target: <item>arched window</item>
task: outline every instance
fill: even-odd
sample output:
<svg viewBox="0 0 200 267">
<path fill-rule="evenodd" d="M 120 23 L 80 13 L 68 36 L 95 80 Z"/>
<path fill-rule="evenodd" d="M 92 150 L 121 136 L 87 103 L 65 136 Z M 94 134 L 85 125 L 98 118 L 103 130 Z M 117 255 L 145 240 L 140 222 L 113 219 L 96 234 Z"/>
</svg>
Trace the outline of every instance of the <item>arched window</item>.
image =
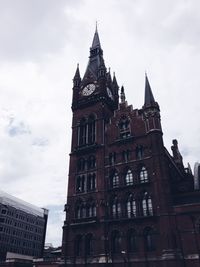
<svg viewBox="0 0 200 267">
<path fill-rule="evenodd" d="M 83 204 L 82 200 L 78 200 L 76 204 L 75 205 L 75 218 L 79 219 L 82 218 L 83 213 L 82 210 Z"/>
<path fill-rule="evenodd" d="M 155 238 L 155 234 L 152 228 L 148 227 L 144 229 L 144 239 L 145 247 L 146 251 L 154 251 L 156 249 Z"/>
<path fill-rule="evenodd" d="M 125 117 L 121 119 L 119 123 L 120 138 L 124 139 L 125 138 L 129 137 L 130 135 L 130 123 L 128 118 Z"/>
<path fill-rule="evenodd" d="M 115 253 L 120 253 L 121 251 L 121 237 L 119 232 L 117 231 L 113 231 L 111 234 L 111 244 L 112 252 Z"/>
<path fill-rule="evenodd" d="M 142 206 L 143 216 L 149 216 L 153 215 L 153 210 L 152 201 L 150 195 L 149 196 L 147 192 L 145 192 L 143 196 L 142 202 Z"/>
<path fill-rule="evenodd" d="M 96 215 L 96 207 L 95 203 L 92 203 L 94 201 L 90 201 L 91 203 L 88 203 L 87 208 L 87 217 L 95 217 Z"/>
<path fill-rule="evenodd" d="M 84 158 L 80 158 L 78 161 L 78 171 L 84 171 L 86 166 L 85 167 L 86 163 L 85 165 L 85 159 Z"/>
<path fill-rule="evenodd" d="M 144 150 L 142 145 L 140 145 L 136 147 L 136 159 L 142 159 L 143 158 Z"/>
<path fill-rule="evenodd" d="M 76 191 L 77 193 L 81 193 L 85 191 L 85 175 L 81 175 L 77 177 L 76 180 Z"/>
<path fill-rule="evenodd" d="M 88 144 L 90 145 L 95 143 L 96 129 L 95 117 L 94 115 L 90 115 L 89 118 L 82 118 L 80 121 L 78 132 L 78 144 L 79 146 L 83 146 Z"/>
<path fill-rule="evenodd" d="M 128 252 L 136 252 L 138 249 L 138 239 L 136 231 L 134 229 L 130 229 L 127 233 L 127 242 Z"/>
<path fill-rule="evenodd" d="M 74 245 L 74 252 L 76 256 L 80 256 L 82 253 L 82 244 L 83 246 L 82 242 L 83 244 L 82 240 L 83 242 L 82 237 L 81 235 L 77 235 L 75 238 Z"/>
<path fill-rule="evenodd" d="M 81 146 L 86 144 L 87 132 L 87 123 L 85 118 L 83 118 L 82 120 L 81 118 L 79 129 L 79 145 Z"/>
<path fill-rule="evenodd" d="M 131 193 L 128 198 L 126 203 L 127 215 L 128 218 L 135 217 L 136 215 L 136 211 L 137 213 L 136 208 L 136 201 Z"/>
<path fill-rule="evenodd" d="M 116 170 L 111 176 L 111 187 L 114 188 L 119 186 L 119 178 L 118 173 Z"/>
<path fill-rule="evenodd" d="M 92 245 L 93 241 L 93 236 L 90 232 L 90 234 L 87 234 L 85 238 L 85 254 L 88 255 L 92 255 L 93 249 L 92 251 L 93 247 L 93 243 Z"/>
<path fill-rule="evenodd" d="M 131 170 L 129 168 L 126 173 L 125 179 L 126 183 L 126 185 L 133 185 L 133 175 Z"/>
<path fill-rule="evenodd" d="M 88 173 L 87 180 L 87 190 L 90 191 L 94 191 L 96 188 L 96 174 L 94 173 L 90 173 L 89 175 Z"/>
<path fill-rule="evenodd" d="M 88 169 L 92 169 L 96 167 L 96 159 L 94 155 L 90 155 L 92 156 L 89 156 L 88 161 Z"/>
<path fill-rule="evenodd" d="M 111 213 L 113 218 L 119 218 L 121 215 L 121 205 L 116 196 L 112 201 L 111 204 Z"/>
<path fill-rule="evenodd" d="M 140 183 L 144 183 L 148 182 L 148 173 L 145 166 L 143 166 L 140 171 L 139 177 L 140 179 Z"/>
</svg>

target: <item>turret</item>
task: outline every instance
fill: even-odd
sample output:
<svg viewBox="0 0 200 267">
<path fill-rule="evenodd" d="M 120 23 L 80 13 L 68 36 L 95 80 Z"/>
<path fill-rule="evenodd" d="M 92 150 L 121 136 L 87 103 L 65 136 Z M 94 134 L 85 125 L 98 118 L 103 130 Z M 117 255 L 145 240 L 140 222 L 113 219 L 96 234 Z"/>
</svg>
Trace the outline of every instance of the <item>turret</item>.
<svg viewBox="0 0 200 267">
<path fill-rule="evenodd" d="M 145 75 L 145 95 L 144 100 L 143 111 L 146 128 L 146 132 L 149 132 L 153 130 L 157 130 L 162 131 L 161 129 L 160 118 L 160 111 L 158 103 L 155 101 L 151 88 L 147 75 L 146 73 Z"/>
</svg>

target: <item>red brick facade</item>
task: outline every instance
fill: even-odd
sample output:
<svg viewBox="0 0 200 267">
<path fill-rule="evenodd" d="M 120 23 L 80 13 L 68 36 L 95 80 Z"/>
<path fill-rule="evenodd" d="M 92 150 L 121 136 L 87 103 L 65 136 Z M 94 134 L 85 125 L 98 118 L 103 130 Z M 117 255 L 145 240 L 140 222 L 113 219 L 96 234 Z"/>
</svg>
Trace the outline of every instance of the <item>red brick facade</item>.
<svg viewBox="0 0 200 267">
<path fill-rule="evenodd" d="M 74 79 L 72 108 L 73 112 L 72 129 L 72 142 L 70 158 L 67 202 L 65 206 L 66 218 L 63 228 L 63 265 L 76 266 L 101 266 L 154 267 L 195 267 L 200 266 L 200 192 L 194 190 L 194 181 L 191 170 L 183 166 L 182 157 L 178 149 L 177 141 L 173 139 L 172 157 L 164 146 L 163 141 L 159 105 L 154 99 L 147 77 L 145 88 L 145 101 L 142 109 L 134 109 L 126 101 L 123 86 L 119 97 L 117 81 L 115 75 L 112 79 L 105 66 L 98 34 L 96 30 L 90 53 L 89 63 L 83 78 L 81 80 L 78 67 Z"/>
</svg>

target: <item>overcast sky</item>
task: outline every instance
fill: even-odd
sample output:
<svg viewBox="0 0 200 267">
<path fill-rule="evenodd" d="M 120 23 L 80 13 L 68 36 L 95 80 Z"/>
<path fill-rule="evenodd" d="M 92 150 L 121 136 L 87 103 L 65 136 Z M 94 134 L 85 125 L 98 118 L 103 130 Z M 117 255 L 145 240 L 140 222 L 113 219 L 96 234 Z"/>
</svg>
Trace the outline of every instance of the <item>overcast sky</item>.
<svg viewBox="0 0 200 267">
<path fill-rule="evenodd" d="M 83 76 L 88 60 L 89 52 L 95 29 L 95 22 L 98 21 L 98 29 L 106 66 L 111 68 L 111 72 L 115 71 L 119 86 L 124 85 L 127 99 L 129 104 L 133 104 L 133 108 L 142 108 L 144 96 L 144 80 L 146 70 L 156 100 L 160 106 L 165 145 L 170 152 L 171 142 L 175 137 L 179 142 L 179 148 L 184 158 L 185 166 L 189 161 L 193 170 L 194 163 L 200 160 L 200 66 L 200 0 L 170 0 L 166 1 L 156 0 L 108 0 L 104 1 L 84 0 L 0 0 L 0 179 L 0 186 L 2 190 L 40 207 L 44 207 L 50 210 L 46 242 L 51 242 L 55 246 L 61 244 L 62 228 L 64 218 L 63 207 L 66 201 L 67 182 L 71 134 L 71 113 L 72 81 L 77 63 L 80 63 L 80 71 Z"/>
</svg>

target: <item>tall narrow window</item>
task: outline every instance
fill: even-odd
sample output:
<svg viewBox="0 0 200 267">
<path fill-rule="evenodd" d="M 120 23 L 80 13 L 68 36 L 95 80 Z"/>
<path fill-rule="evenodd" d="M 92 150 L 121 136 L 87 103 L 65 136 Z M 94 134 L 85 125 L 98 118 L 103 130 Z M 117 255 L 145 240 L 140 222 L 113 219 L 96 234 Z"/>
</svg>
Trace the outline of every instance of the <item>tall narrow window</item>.
<svg viewBox="0 0 200 267">
<path fill-rule="evenodd" d="M 122 152 L 122 157 L 123 161 L 128 162 L 130 159 L 130 150 L 126 150 Z"/>
<path fill-rule="evenodd" d="M 136 159 L 142 159 L 143 158 L 143 154 L 144 150 L 142 145 L 140 145 L 136 147 Z"/>
<path fill-rule="evenodd" d="M 126 185 L 133 185 L 133 175 L 131 170 L 129 168 L 126 173 L 125 179 L 126 183 Z"/>
<path fill-rule="evenodd" d="M 145 192 L 142 200 L 142 206 L 143 216 L 149 216 L 153 215 L 153 209 L 151 197 L 149 196 L 147 192 Z"/>
<path fill-rule="evenodd" d="M 112 201 L 111 205 L 111 209 L 112 217 L 115 218 L 119 218 L 121 215 L 121 205 L 116 196 Z"/>
<path fill-rule="evenodd" d="M 96 167 L 96 159 L 94 155 L 90 155 L 92 156 L 89 156 L 88 161 L 88 169 L 92 169 Z"/>
<path fill-rule="evenodd" d="M 109 156 L 109 163 L 110 165 L 114 165 L 116 161 L 116 153 L 114 152 L 112 153 L 110 153 Z"/>
<path fill-rule="evenodd" d="M 111 176 L 111 187 L 114 188 L 119 186 L 119 177 L 117 171 L 115 171 Z"/>
<path fill-rule="evenodd" d="M 86 144 L 87 132 L 87 126 L 86 119 L 83 118 L 80 122 L 79 131 L 79 145 L 81 146 Z"/>
<path fill-rule="evenodd" d="M 76 182 L 76 191 L 77 193 L 81 193 L 85 191 L 85 175 L 81 175 L 77 177 Z"/>
<path fill-rule="evenodd" d="M 115 253 L 120 253 L 121 251 L 121 237 L 119 232 L 117 231 L 113 231 L 111 235 L 111 242 L 112 252 Z"/>
<path fill-rule="evenodd" d="M 134 229 L 130 229 L 127 233 L 127 238 L 128 252 L 136 252 L 138 249 L 138 240 L 136 231 Z"/>
<path fill-rule="evenodd" d="M 95 141 L 95 119 L 93 115 L 91 115 L 88 119 L 88 144 L 93 144 Z"/>
<path fill-rule="evenodd" d="M 93 235 L 91 234 L 87 234 L 85 238 L 85 254 L 87 255 L 91 255 L 93 251 L 92 252 L 93 247 L 93 243 L 92 245 L 93 241 Z"/>
<path fill-rule="evenodd" d="M 87 190 L 90 191 L 94 191 L 96 188 L 96 174 L 94 173 L 90 173 L 89 175 L 88 173 L 87 182 Z"/>
<path fill-rule="evenodd" d="M 145 246 L 146 251 L 154 251 L 156 249 L 155 238 L 155 234 L 152 228 L 148 227 L 150 228 L 145 228 L 144 232 L 144 236 Z"/>
<path fill-rule="evenodd" d="M 147 168 L 143 166 L 141 169 L 139 176 L 140 180 L 140 183 L 144 183 L 148 182 L 148 173 L 146 169 Z"/>
<path fill-rule="evenodd" d="M 130 123 L 128 119 L 126 118 L 122 118 L 119 123 L 120 138 L 122 138 L 122 139 L 126 138 L 130 136 Z"/>
<path fill-rule="evenodd" d="M 96 215 L 96 206 L 93 200 L 89 200 L 91 201 L 87 204 L 87 217 L 95 217 Z"/>
<path fill-rule="evenodd" d="M 76 256 L 80 256 L 82 253 L 82 236 L 81 235 L 77 235 L 75 238 L 74 245 L 74 251 Z"/>
<path fill-rule="evenodd" d="M 132 194 L 130 194 L 127 200 L 126 204 L 127 212 L 127 216 L 128 218 L 135 217 L 136 215 L 136 202 Z"/>
<path fill-rule="evenodd" d="M 85 159 L 84 158 L 80 158 L 78 161 L 78 171 L 84 171 L 86 166 L 85 167 L 86 163 L 85 165 Z"/>
</svg>

